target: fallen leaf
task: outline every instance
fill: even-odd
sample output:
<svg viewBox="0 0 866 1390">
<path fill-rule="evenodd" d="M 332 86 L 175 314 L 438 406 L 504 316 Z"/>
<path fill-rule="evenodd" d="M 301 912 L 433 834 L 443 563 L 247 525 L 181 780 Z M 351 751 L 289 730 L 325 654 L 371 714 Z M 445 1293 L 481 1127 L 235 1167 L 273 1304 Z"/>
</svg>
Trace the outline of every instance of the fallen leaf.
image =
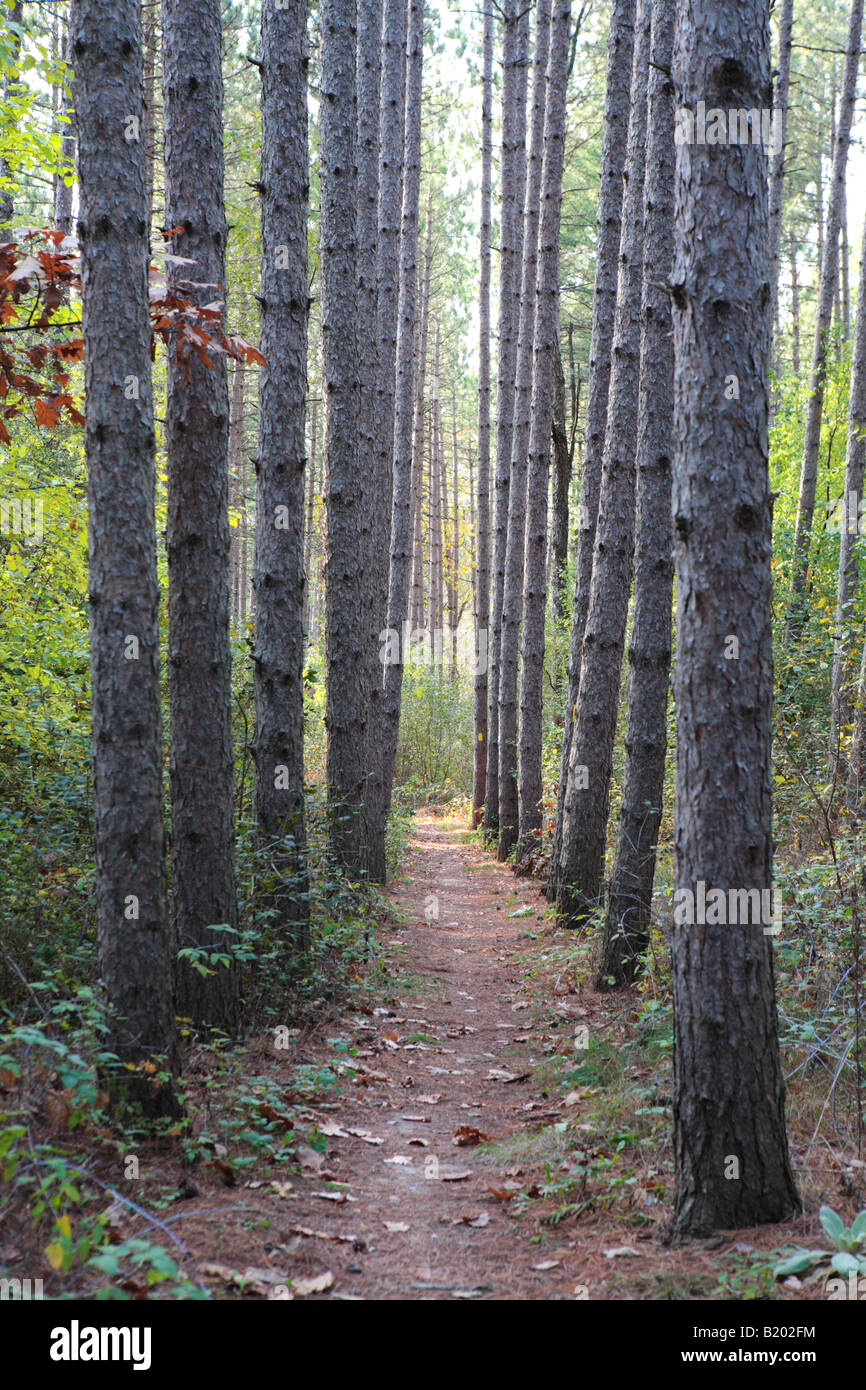
<svg viewBox="0 0 866 1390">
<path fill-rule="evenodd" d="M 297 1150 L 297 1154 L 302 1170 L 314 1173 L 320 1173 L 325 1163 L 325 1155 L 305 1146 L 300 1146 Z"/>
<path fill-rule="evenodd" d="M 404 1114 L 400 1116 L 401 1120 L 412 1123 L 432 1123 L 430 1115 L 416 1115 Z"/>
<path fill-rule="evenodd" d="M 483 1211 L 476 1216 L 472 1216 L 465 1214 L 453 1218 L 451 1224 L 454 1225 L 464 1225 L 475 1228 L 485 1228 L 489 1223 L 489 1214 L 485 1211 Z"/>
<path fill-rule="evenodd" d="M 432 1094 L 419 1095 L 415 1098 L 419 1103 L 430 1104 L 436 1104 L 442 1099 L 442 1093 Z"/>
<path fill-rule="evenodd" d="M 640 1257 L 640 1252 L 629 1246 L 621 1246 L 603 1250 L 604 1256 L 608 1259 L 623 1256 L 629 1256 Z"/>
<path fill-rule="evenodd" d="M 546 1271 L 559 1266 L 561 1261 L 557 1259 L 549 1259 L 537 1263 L 532 1266 L 533 1269 L 539 1271 Z"/>
<path fill-rule="evenodd" d="M 408 1146 L 413 1146 L 428 1147 L 428 1141 L 425 1140 L 419 1137 L 412 1137 L 407 1140 Z"/>
<path fill-rule="evenodd" d="M 453 1182 L 461 1181 L 469 1178 L 473 1175 L 470 1170 L 451 1170 L 439 1168 L 439 1177 L 440 1181 Z"/>
<path fill-rule="evenodd" d="M 362 1141 L 372 1145 L 381 1145 L 385 1143 L 384 1139 L 372 1135 L 370 1131 L 362 1128 L 350 1128 L 346 1134 L 360 1138 Z"/>
<path fill-rule="evenodd" d="M 330 1270 L 320 1275 L 310 1278 L 293 1280 L 292 1284 L 293 1292 L 301 1296 L 305 1296 L 322 1292 L 332 1287 L 335 1278 Z"/>
<path fill-rule="evenodd" d="M 358 1199 L 342 1191 L 317 1191 L 310 1194 L 315 1197 L 324 1200 L 332 1201 L 341 1204 L 348 1202 L 353 1202 Z"/>
<path fill-rule="evenodd" d="M 385 1222 L 384 1226 L 386 1230 L 392 1233 L 403 1233 L 407 1232 L 411 1229 L 408 1224 L 401 1222 Z"/>
<path fill-rule="evenodd" d="M 289 1181 L 273 1181 L 270 1188 L 280 1197 L 284 1198 L 288 1197 L 292 1190 L 293 1184 Z"/>
<path fill-rule="evenodd" d="M 396 1155 L 382 1160 L 386 1163 L 401 1166 L 412 1165 L 412 1158 L 407 1156 L 400 1155 Z"/>
<path fill-rule="evenodd" d="M 324 1120 L 316 1126 L 322 1135 L 329 1137 L 347 1137 L 347 1132 L 341 1127 L 339 1123 L 333 1120 Z"/>
<path fill-rule="evenodd" d="M 476 1128 L 471 1126 L 459 1126 L 451 1142 L 460 1147 L 472 1147 L 489 1140 L 490 1136 Z"/>
</svg>

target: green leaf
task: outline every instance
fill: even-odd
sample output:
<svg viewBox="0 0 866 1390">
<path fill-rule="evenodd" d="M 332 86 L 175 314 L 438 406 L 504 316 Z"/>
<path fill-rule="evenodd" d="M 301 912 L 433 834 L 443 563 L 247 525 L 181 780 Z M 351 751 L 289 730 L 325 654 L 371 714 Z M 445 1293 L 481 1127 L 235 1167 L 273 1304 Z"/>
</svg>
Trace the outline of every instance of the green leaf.
<svg viewBox="0 0 866 1390">
<path fill-rule="evenodd" d="M 821 1206 L 819 1213 L 819 1218 L 825 1231 L 837 1245 L 845 1238 L 845 1227 L 840 1217 L 829 1207 Z"/>
<path fill-rule="evenodd" d="M 850 1229 L 850 1234 L 853 1239 L 859 1242 L 866 1241 L 866 1210 L 859 1212 Z"/>
<path fill-rule="evenodd" d="M 778 1279 L 786 1276 L 803 1272 L 826 1257 L 830 1253 L 826 1251 L 810 1251 L 801 1249 L 775 1265 L 773 1271 L 774 1277 Z"/>
<path fill-rule="evenodd" d="M 834 1255 L 831 1260 L 831 1265 L 837 1272 L 845 1277 L 851 1274 L 857 1274 L 861 1262 L 856 1257 L 846 1252 L 842 1252 Z"/>
</svg>

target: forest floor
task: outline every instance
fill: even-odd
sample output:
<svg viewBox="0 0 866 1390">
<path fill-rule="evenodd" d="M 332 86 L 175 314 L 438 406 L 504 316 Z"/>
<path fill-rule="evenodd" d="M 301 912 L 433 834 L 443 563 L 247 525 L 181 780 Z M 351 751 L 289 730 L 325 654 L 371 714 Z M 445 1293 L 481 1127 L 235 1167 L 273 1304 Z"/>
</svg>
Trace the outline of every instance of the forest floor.
<svg viewBox="0 0 866 1390">
<path fill-rule="evenodd" d="M 191 1286 L 217 1300 L 293 1298 L 599 1300 L 822 1299 L 827 1270 L 776 1283 L 771 1268 L 784 1250 L 824 1246 L 817 1213 L 824 1201 L 849 1220 L 863 1202 L 863 1165 L 814 1144 L 815 1119 L 828 1102 L 817 1087 L 792 1091 L 790 1137 L 806 1213 L 788 1224 L 731 1232 L 671 1249 L 664 1241 L 672 1206 L 670 1005 L 656 971 L 641 990 L 602 995 L 592 990 L 592 945 L 555 929 L 539 883 L 500 865 L 462 825 L 423 811 L 414 816 L 410 843 L 388 892 L 388 908 L 347 1002 L 316 1000 L 307 1025 L 253 1032 L 239 1048 L 187 1045 L 184 1061 L 188 1125 L 138 1142 L 92 1121 L 68 1133 L 45 1067 L 41 1100 L 27 1111 L 33 1137 L 50 1142 L 51 1163 L 68 1150 L 71 1175 L 82 1175 L 116 1251 L 150 1249 L 113 1274 L 114 1287 L 133 1298 L 189 1296 Z M 87 1220 L 81 1206 L 57 1221 L 70 1256 L 59 1273 L 49 1265 L 44 1220 L 32 1221 L 22 1191 L 0 1216 L 0 1257 L 11 1275 L 45 1274 L 46 1296 L 96 1297 L 106 1280 L 73 1257 Z M 169 1283 L 159 1270 L 167 1254 L 177 1265 Z M 98 1264 L 112 1279 L 111 1253 Z"/>
<path fill-rule="evenodd" d="M 187 1275 L 206 1281 L 215 1297 L 315 1295 L 340 1299 L 603 1299 L 821 1298 L 818 1283 L 774 1284 L 771 1251 L 817 1243 L 817 1207 L 788 1225 L 739 1231 L 671 1250 L 662 1242 L 674 1187 L 669 1130 L 670 1052 L 635 1040 L 636 995 L 602 996 L 575 982 L 573 949 L 553 929 L 539 883 L 516 879 L 457 824 L 422 814 L 415 818 L 412 841 L 390 893 L 394 923 L 383 931 L 379 976 L 385 981 L 382 1000 L 346 1012 L 334 1040 L 313 1029 L 280 1055 L 265 1038 L 248 1066 L 281 1068 L 310 1077 L 336 1067 L 340 1084 L 307 1100 L 289 1087 L 284 1099 L 296 1103 L 295 1131 L 308 1131 L 311 1143 L 298 1149 L 302 1170 L 281 1181 L 258 1175 L 227 1190 L 213 1166 L 193 1172 L 196 1197 L 181 1223 Z"/>
</svg>

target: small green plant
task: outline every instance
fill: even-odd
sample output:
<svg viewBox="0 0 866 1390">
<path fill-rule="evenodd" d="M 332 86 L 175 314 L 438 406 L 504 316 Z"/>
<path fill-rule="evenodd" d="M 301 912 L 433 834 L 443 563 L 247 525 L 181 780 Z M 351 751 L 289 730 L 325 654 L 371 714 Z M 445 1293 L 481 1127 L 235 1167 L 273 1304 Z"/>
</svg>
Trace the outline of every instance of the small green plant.
<svg viewBox="0 0 866 1390">
<path fill-rule="evenodd" d="M 799 1274 L 829 1259 L 833 1269 L 844 1277 L 853 1274 L 866 1274 L 866 1208 L 858 1214 L 850 1227 L 846 1227 L 838 1214 L 828 1207 L 822 1206 L 819 1215 L 823 1229 L 836 1246 L 836 1251 L 796 1249 L 775 1265 L 773 1272 L 775 1278 Z"/>
</svg>

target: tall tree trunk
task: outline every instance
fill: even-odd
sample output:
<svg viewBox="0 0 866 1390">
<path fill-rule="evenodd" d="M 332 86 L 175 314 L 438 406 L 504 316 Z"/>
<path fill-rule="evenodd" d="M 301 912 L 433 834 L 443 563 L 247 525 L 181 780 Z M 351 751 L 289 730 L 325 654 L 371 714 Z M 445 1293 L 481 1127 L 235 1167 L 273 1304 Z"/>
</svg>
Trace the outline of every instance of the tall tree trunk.
<svg viewBox="0 0 866 1390">
<path fill-rule="evenodd" d="M 159 58 L 160 39 L 158 6 L 142 1 L 142 25 L 144 56 L 144 81 L 142 135 L 145 147 L 147 191 L 147 212 L 148 240 L 152 241 L 152 226 L 156 164 L 156 128 L 157 124 L 156 99 L 156 74 Z M 70 211 L 71 207 L 71 193 L 70 189 Z"/>
<path fill-rule="evenodd" d="M 229 445 L 230 504 L 237 514 L 237 524 L 230 530 L 230 594 L 234 620 L 238 619 L 238 602 L 240 567 L 240 481 L 245 444 L 244 435 L 244 395 L 245 365 L 242 360 L 236 362 L 232 376 Z"/>
<path fill-rule="evenodd" d="M 857 537 L 860 531 L 866 449 L 866 232 L 864 235 L 849 401 L 846 464 L 842 508 L 831 693 L 830 771 L 844 771 L 838 766 L 844 729 L 852 724 L 855 673 L 851 668 L 851 636 L 859 577 Z"/>
<path fill-rule="evenodd" d="M 76 144 L 75 129 L 75 111 L 69 84 L 71 80 L 71 34 L 68 34 L 65 55 L 66 68 L 64 84 L 61 89 L 59 115 L 61 160 L 69 175 L 70 183 L 60 176 L 56 176 L 53 216 L 54 227 L 68 237 L 72 232 L 73 226 L 72 210 Z M 147 107 L 144 112 L 144 131 L 145 149 L 147 149 Z M 145 79 L 147 75 L 147 63 L 146 52 L 147 34 L 145 30 Z M 148 213 L 148 230 L 150 223 L 150 218 Z M 151 200 L 149 195 L 148 208 Z M 147 89 L 145 81 L 145 94 Z"/>
<path fill-rule="evenodd" d="M 482 820 L 486 791 L 487 745 L 488 659 L 490 610 L 490 353 L 491 207 L 492 165 L 492 113 L 493 27 L 492 0 L 486 0 L 483 23 L 482 98 L 482 146 L 480 232 L 479 350 L 477 475 L 478 499 L 477 505 L 475 654 L 474 673 L 474 749 L 472 826 L 477 829 Z"/>
<path fill-rule="evenodd" d="M 367 682 L 364 583 L 363 514 L 369 514 L 369 478 L 358 471 L 360 395 L 357 286 L 356 69 L 356 0 L 321 0 L 320 212 L 321 294 L 324 399 L 327 422 L 325 472 L 326 538 L 325 556 L 327 777 L 330 845 L 335 856 L 353 875 L 365 869 L 363 809 L 367 728 Z"/>
<path fill-rule="evenodd" d="M 778 300 L 781 226 L 785 170 L 785 161 L 791 66 L 793 12 L 793 0 L 782 0 L 779 22 L 779 64 L 774 96 L 774 133 L 776 142 L 771 161 L 769 205 L 770 231 L 770 271 L 771 323 L 776 324 L 778 317 Z M 776 347 L 776 373 L 779 371 Z"/>
<path fill-rule="evenodd" d="M 606 428 L 616 301 L 623 187 L 627 143 L 636 0 L 613 0 L 609 33 L 602 158 L 596 232 L 596 251 L 584 455 L 581 480 L 575 578 L 555 827 L 547 895 L 554 902 L 558 888 L 564 805 L 573 724 L 578 696 L 585 624 L 588 610 Z"/>
<path fill-rule="evenodd" d="M 382 697 L 381 632 L 384 626 L 387 578 L 387 557 L 385 551 L 385 509 L 388 504 L 388 478 L 380 474 L 381 452 L 385 442 L 378 438 L 378 210 L 380 102 L 383 0 L 357 0 L 358 20 L 356 56 L 357 107 L 356 169 L 357 219 L 357 326 L 359 385 L 358 452 L 356 468 L 367 492 L 367 504 L 359 518 L 360 529 L 356 541 L 362 550 L 364 699 L 366 711 L 366 745 L 362 752 L 365 778 L 362 790 L 364 818 L 364 862 L 367 876 L 377 882 L 385 882 L 385 821 L 381 777 L 381 711 Z"/>
<path fill-rule="evenodd" d="M 378 200 L 376 234 L 376 381 L 372 521 L 370 554 L 371 578 L 372 649 L 375 654 L 368 760 L 367 815 L 368 872 L 373 881 L 384 882 L 386 870 L 385 840 L 386 812 L 382 754 L 384 689 L 379 637 L 387 622 L 390 526 L 393 486 L 394 422 L 399 284 L 401 203 L 405 128 L 406 0 L 378 0 L 381 54 L 381 90 L 378 111 Z"/>
<path fill-rule="evenodd" d="M 527 496 L 525 558 L 522 609 L 518 790 L 519 794 L 519 851 L 527 851 L 534 843 L 541 824 L 542 770 L 542 692 L 546 595 L 547 505 L 552 430 L 555 365 L 558 349 L 560 222 L 570 41 L 571 0 L 554 0 L 551 16 L 547 94 L 544 129 L 535 321 Z"/>
<path fill-rule="evenodd" d="M 398 740 L 403 667 L 402 633 L 408 607 L 411 547 L 411 497 L 415 320 L 417 291 L 417 257 L 420 168 L 424 0 L 409 0 L 407 51 L 404 162 L 395 405 L 393 491 L 390 545 L 390 561 L 387 628 L 398 635 L 397 649 L 385 668 L 384 688 L 383 783 L 386 809 L 390 807 Z"/>
<path fill-rule="evenodd" d="M 171 714 L 171 807 L 172 899 L 178 947 L 226 951 L 225 927 L 237 930 L 234 858 L 234 824 L 229 607 L 228 437 L 229 408 L 225 359 L 218 355 L 210 369 L 193 356 L 183 365 L 169 353 L 166 416 L 168 491 L 166 538 L 169 579 L 169 690 Z M 166 223 L 180 229 L 172 243 L 176 255 L 194 260 L 194 268 L 170 265 L 169 278 L 202 303 L 225 297 L 226 226 L 223 193 L 221 25 L 219 0 L 163 0 L 163 75 Z M 177 978 L 179 1012 L 197 1022 L 234 1034 L 240 1026 L 240 980 L 237 968 L 221 966 L 205 977 L 183 960 Z"/>
<path fill-rule="evenodd" d="M 771 512 L 767 440 L 770 341 L 766 156 L 762 147 L 679 147 L 677 164 L 675 266 L 672 278 L 675 363 L 673 502 L 677 582 L 676 710 L 677 714 L 676 885 L 672 954 L 674 1001 L 674 1143 L 676 1170 L 675 1234 L 681 1237 L 787 1219 L 800 1206 L 787 1151 L 784 1115 L 784 1082 L 779 1057 L 771 943 L 764 925 L 723 924 L 725 918 L 750 912 L 687 911 L 701 893 L 772 889 L 772 850 L 770 777 L 772 710 L 771 590 Z M 769 0 L 679 0 L 674 78 L 678 107 L 763 108 L 770 94 Z M 750 374 L 737 394 L 730 375 L 738 365 Z"/>
<path fill-rule="evenodd" d="M 525 182 L 523 214 L 522 266 L 514 268 L 519 282 L 517 347 L 513 378 L 507 388 L 511 401 L 511 446 L 501 628 L 499 643 L 498 750 L 498 858 L 506 861 L 517 840 L 519 815 L 517 772 L 518 705 L 518 657 L 523 591 L 528 451 L 532 395 L 540 207 L 551 18 L 551 0 L 536 0 L 534 43 L 531 124 Z"/>
<path fill-rule="evenodd" d="M 848 231 L 847 179 L 842 191 L 841 233 L 840 256 L 841 294 L 841 341 L 847 343 L 850 338 L 850 271 L 849 266 L 850 252 Z"/>
<path fill-rule="evenodd" d="M 452 384 L 451 398 L 452 416 L 453 502 L 453 537 L 451 551 L 451 566 L 449 592 L 450 626 L 451 638 L 451 678 L 456 680 L 457 668 L 457 639 L 459 619 L 458 603 L 459 599 L 460 531 L 457 420 L 456 393 Z"/>
<path fill-rule="evenodd" d="M 593 572 L 581 663 L 579 692 L 571 740 L 564 809 L 557 914 L 563 926 L 578 927 L 599 905 L 603 895 L 607 823 L 619 694 L 633 560 L 637 430 L 640 372 L 640 327 L 644 258 L 643 225 L 647 94 L 652 6 L 649 0 L 638 0 L 636 23 L 618 289 L 607 422 Z"/>
<path fill-rule="evenodd" d="M 800 358 L 800 328 L 799 321 L 800 311 L 799 288 L 795 234 L 792 229 L 790 233 L 789 250 L 792 287 L 792 365 L 795 376 L 799 376 L 801 367 Z"/>
<path fill-rule="evenodd" d="M 314 397 L 310 403 L 310 436 L 309 469 L 304 551 L 304 572 L 306 588 L 306 631 L 308 641 L 312 632 L 313 602 L 313 536 L 315 521 L 315 500 L 318 482 L 317 473 L 317 401 Z"/>
<path fill-rule="evenodd" d="M 423 279 L 417 325 L 413 407 L 411 504 L 413 531 L 411 609 L 410 614 L 413 627 L 424 627 L 423 503 L 426 366 L 432 255 L 432 198 L 428 198 Z"/>
<path fill-rule="evenodd" d="M 626 756 L 617 841 L 606 916 L 598 988 L 633 981 L 648 944 L 657 841 L 661 817 L 667 737 L 667 703 L 671 654 L 673 552 L 670 467 L 673 405 L 673 351 L 669 285 L 673 262 L 674 179 L 675 175 L 673 86 L 669 76 L 673 46 L 674 0 L 654 0 L 647 143 L 647 178 L 645 194 L 645 242 L 636 495 L 635 604 L 630 644 Z"/>
<path fill-rule="evenodd" d="M 845 179 L 858 72 L 864 7 L 863 0 L 852 0 L 842 92 L 835 143 L 831 186 L 820 275 L 818 306 L 805 429 L 792 567 L 792 582 L 786 628 L 787 641 L 792 639 L 803 617 L 809 562 L 810 545 L 816 488 L 822 414 L 826 379 L 828 342 L 838 271 L 838 246 L 842 212 L 842 195 Z"/>
<path fill-rule="evenodd" d="M 505 0 L 504 10 L 501 140 L 500 254 L 498 363 L 494 529 L 490 637 L 488 649 L 488 735 L 484 826 L 489 835 L 498 830 L 499 792 L 499 711 L 498 707 L 502 613 L 503 609 L 512 444 L 512 430 L 522 252 L 522 212 L 524 204 L 525 157 L 525 119 L 529 28 L 528 9 L 521 0 Z"/>
<path fill-rule="evenodd" d="M 307 236 L 308 173 L 306 0 L 263 0 L 261 40 L 262 191 L 261 350 L 267 361 L 260 378 L 258 461 L 256 497 L 254 686 L 256 714 L 255 744 L 257 833 L 274 882 L 263 889 L 263 898 L 288 937 L 288 957 L 303 953 L 309 946 L 308 874 L 304 795 L 303 680 L 305 617 L 304 543 L 308 295 Z"/>
<path fill-rule="evenodd" d="M 553 475 L 552 485 L 550 547 L 551 561 L 552 615 L 554 626 L 558 630 L 566 617 L 566 575 L 568 558 L 569 499 L 572 471 L 572 462 L 566 420 L 566 391 L 561 355 L 558 344 L 554 362 L 554 405 L 552 447 Z M 559 689 L 561 673 L 556 674 L 554 686 Z"/>
<path fill-rule="evenodd" d="M 96 872 L 96 924 L 99 971 L 110 1007 L 108 1045 L 122 1064 L 110 1084 L 115 1100 L 136 1102 L 149 1115 L 175 1115 L 180 1112 L 171 1084 L 160 1081 L 163 1071 L 176 1076 L 179 1066 L 172 992 L 172 955 L 166 896 L 158 621 L 159 595 L 156 554 L 154 432 L 148 297 L 144 151 L 140 143 L 123 139 L 129 114 L 140 116 L 142 59 L 138 0 L 74 0 L 70 19 L 75 98 L 79 133 L 80 217 L 86 409 L 85 445 L 88 471 L 89 583 Z"/>
</svg>

